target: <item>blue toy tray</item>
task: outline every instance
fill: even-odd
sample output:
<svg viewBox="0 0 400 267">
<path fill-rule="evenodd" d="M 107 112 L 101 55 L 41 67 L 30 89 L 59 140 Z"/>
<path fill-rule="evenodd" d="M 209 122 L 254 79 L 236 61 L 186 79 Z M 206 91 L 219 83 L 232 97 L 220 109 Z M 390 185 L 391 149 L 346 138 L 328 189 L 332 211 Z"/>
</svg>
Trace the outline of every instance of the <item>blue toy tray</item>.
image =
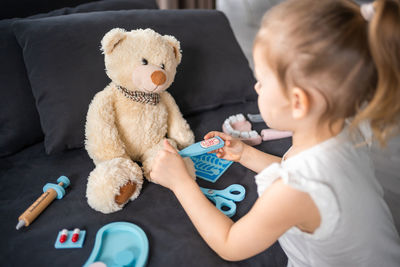
<svg viewBox="0 0 400 267">
<path fill-rule="evenodd" d="M 80 230 L 79 237 L 77 241 L 76 242 L 72 242 L 73 231 L 68 231 L 68 233 L 67 240 L 63 243 L 59 242 L 62 232 L 63 231 L 59 231 L 56 241 L 54 246 L 55 246 L 56 249 L 75 248 L 82 248 L 84 240 L 85 240 L 86 231 L 84 230 Z"/>
<path fill-rule="evenodd" d="M 97 233 L 94 247 L 91 254 L 84 267 L 87 267 L 91 264 L 97 262 L 103 262 L 107 267 L 120 266 L 140 267 L 145 266 L 147 261 L 149 248 L 147 236 L 141 228 L 134 224 L 126 222 L 115 222 L 103 226 Z"/>
<path fill-rule="evenodd" d="M 218 158 L 214 152 L 210 154 L 206 153 L 201 155 L 190 157 L 194 163 L 196 171 L 196 176 L 202 179 L 206 180 L 210 182 L 216 182 L 219 178 L 230 166 L 234 162 Z"/>
</svg>

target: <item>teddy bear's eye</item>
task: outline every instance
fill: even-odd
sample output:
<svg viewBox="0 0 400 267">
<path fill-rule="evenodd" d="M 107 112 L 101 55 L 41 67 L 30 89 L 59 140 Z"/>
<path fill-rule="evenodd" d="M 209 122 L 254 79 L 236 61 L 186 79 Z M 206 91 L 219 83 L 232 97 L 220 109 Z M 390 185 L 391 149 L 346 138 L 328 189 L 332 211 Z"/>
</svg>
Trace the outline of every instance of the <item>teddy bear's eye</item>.
<svg viewBox="0 0 400 267">
<path fill-rule="evenodd" d="M 142 63 L 143 65 L 147 65 L 148 63 L 148 61 L 144 58 L 142 58 Z"/>
<path fill-rule="evenodd" d="M 161 68 L 164 70 L 165 69 L 165 65 L 163 64 L 161 64 Z"/>
</svg>

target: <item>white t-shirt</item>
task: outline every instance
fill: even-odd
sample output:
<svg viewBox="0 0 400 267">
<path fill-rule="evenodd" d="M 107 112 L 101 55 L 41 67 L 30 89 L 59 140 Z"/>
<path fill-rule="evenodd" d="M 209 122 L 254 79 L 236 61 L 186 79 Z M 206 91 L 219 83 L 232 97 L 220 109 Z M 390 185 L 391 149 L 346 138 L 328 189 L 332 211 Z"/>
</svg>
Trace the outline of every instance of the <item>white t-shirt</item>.
<svg viewBox="0 0 400 267">
<path fill-rule="evenodd" d="M 259 196 L 276 180 L 280 178 L 287 184 L 294 188 L 308 193 L 318 207 L 321 218 L 321 225 L 311 234 L 303 232 L 298 227 L 293 227 L 279 238 L 279 242 L 288 257 L 288 266 L 311 266 L 324 267 L 369 266 L 373 267 L 400 266 L 400 239 L 394 224 L 392 216 L 383 198 L 383 189 L 375 178 L 373 164 L 369 156 L 369 146 L 359 144 L 364 140 L 361 134 L 355 136 L 351 135 L 346 127 L 340 134 L 281 162 L 272 164 L 262 171 L 255 177 Z"/>
</svg>

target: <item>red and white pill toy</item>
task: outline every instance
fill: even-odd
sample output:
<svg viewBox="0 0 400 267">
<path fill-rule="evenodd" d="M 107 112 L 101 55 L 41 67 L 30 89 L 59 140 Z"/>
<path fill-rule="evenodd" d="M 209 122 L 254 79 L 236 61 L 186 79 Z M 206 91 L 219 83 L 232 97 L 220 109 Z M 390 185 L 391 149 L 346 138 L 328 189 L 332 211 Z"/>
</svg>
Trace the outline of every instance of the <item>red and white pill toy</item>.
<svg viewBox="0 0 400 267">
<path fill-rule="evenodd" d="M 79 228 L 75 228 L 73 232 L 73 233 L 71 241 L 74 242 L 74 243 L 78 241 L 79 237 L 80 230 Z"/>
<path fill-rule="evenodd" d="M 59 239 L 60 244 L 61 243 L 65 243 L 65 242 L 67 239 L 68 235 L 68 231 L 67 229 L 63 229 L 61 233 L 61 235 Z"/>
<path fill-rule="evenodd" d="M 84 230 L 80 230 L 79 228 L 76 228 L 72 231 L 65 229 L 62 230 L 58 233 L 54 247 L 58 249 L 71 248 L 81 248 L 85 239 L 86 231 Z"/>
</svg>

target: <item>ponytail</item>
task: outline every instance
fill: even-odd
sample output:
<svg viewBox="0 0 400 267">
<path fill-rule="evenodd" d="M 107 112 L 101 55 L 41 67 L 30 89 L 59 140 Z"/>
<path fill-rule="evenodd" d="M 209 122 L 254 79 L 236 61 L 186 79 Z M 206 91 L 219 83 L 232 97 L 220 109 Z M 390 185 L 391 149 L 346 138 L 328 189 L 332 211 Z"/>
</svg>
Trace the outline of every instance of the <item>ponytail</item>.
<svg viewBox="0 0 400 267">
<path fill-rule="evenodd" d="M 398 0 L 375 0 L 374 5 L 375 12 L 369 22 L 368 33 L 370 52 L 376 68 L 377 76 L 376 88 L 372 93 L 369 99 L 367 106 L 361 110 L 354 118 L 353 125 L 357 125 L 362 121 L 369 120 L 374 137 L 378 140 L 381 146 L 385 146 L 388 139 L 399 132 L 400 114 L 400 4 Z"/>
</svg>

